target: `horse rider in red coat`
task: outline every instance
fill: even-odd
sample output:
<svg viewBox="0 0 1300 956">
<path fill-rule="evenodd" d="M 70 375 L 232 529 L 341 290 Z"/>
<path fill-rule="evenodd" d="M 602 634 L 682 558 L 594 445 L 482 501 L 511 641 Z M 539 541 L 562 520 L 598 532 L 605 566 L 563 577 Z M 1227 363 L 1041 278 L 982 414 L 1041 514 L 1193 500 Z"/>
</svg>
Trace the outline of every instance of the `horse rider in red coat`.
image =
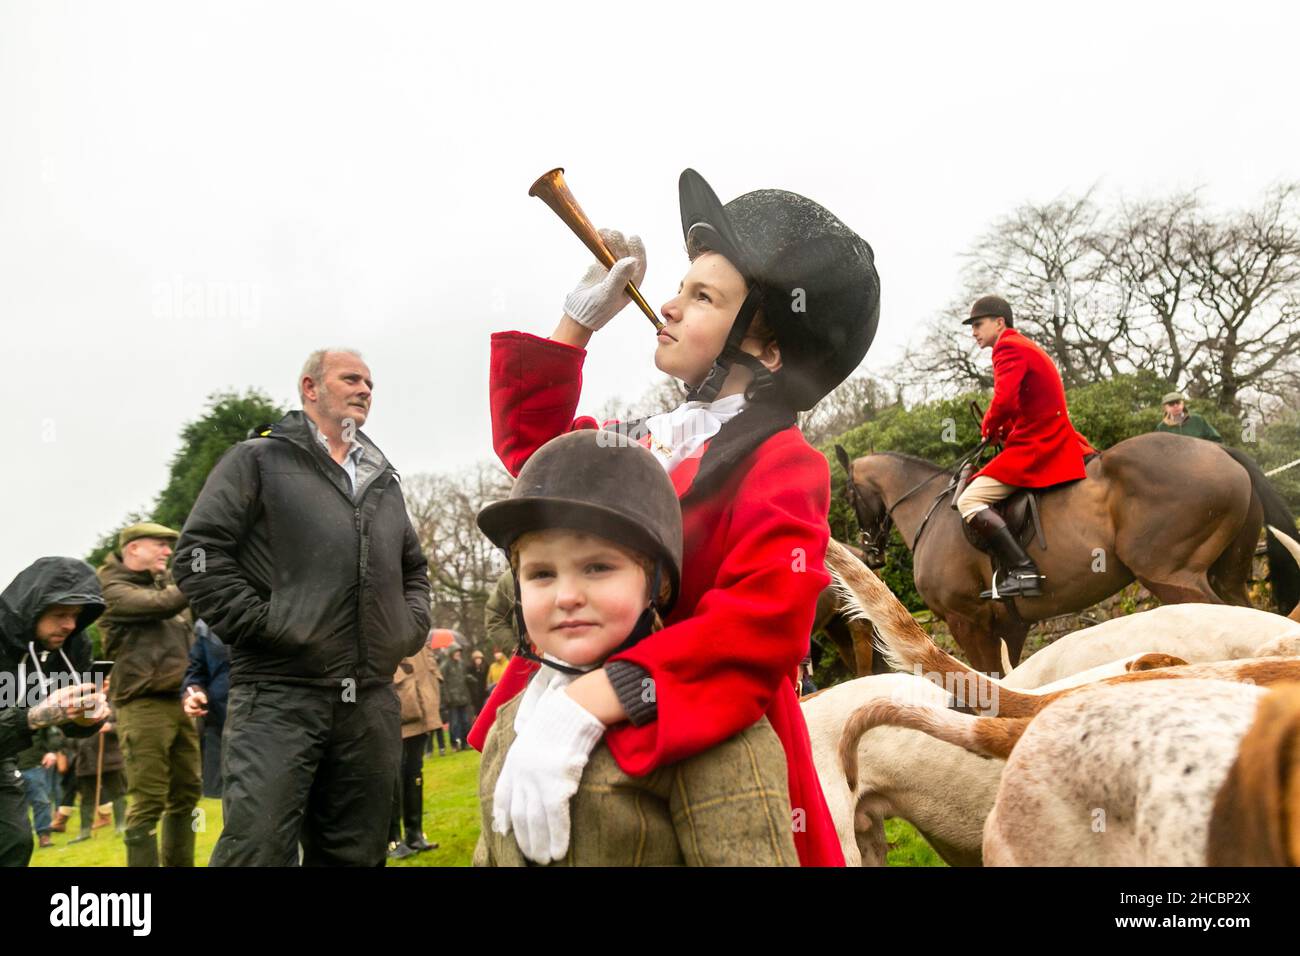
<svg viewBox="0 0 1300 956">
<path fill-rule="evenodd" d="M 981 348 L 992 347 L 994 396 L 980 426 L 984 439 L 1001 444 L 1003 449 L 970 482 L 956 504 L 963 519 L 987 542 L 1006 570 L 1005 580 L 994 580 L 994 588 L 981 594 L 985 599 L 1040 596 L 1043 577 L 1001 516 L 989 506 L 1023 488 L 1041 489 L 1086 477 L 1084 459 L 1096 451 L 1074 428 L 1069 417 L 1062 379 L 1052 360 L 1042 348 L 1015 329 L 1011 306 L 997 295 L 978 298 L 964 323 L 971 326 L 973 336 Z"/>
</svg>

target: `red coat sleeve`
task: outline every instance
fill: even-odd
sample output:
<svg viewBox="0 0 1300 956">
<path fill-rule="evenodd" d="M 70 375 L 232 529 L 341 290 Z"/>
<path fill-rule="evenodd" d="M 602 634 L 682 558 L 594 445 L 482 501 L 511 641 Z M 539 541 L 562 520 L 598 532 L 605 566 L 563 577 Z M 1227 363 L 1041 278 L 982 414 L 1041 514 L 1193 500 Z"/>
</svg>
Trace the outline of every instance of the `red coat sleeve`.
<svg viewBox="0 0 1300 956">
<path fill-rule="evenodd" d="M 495 720 L 497 710 L 523 690 L 539 665 L 515 654 L 510 661 L 505 672 L 485 703 L 467 737 L 467 742 L 478 751 L 482 751 L 488 734 Z"/>
<path fill-rule="evenodd" d="M 1013 428 L 1020 411 L 1019 394 L 1026 370 L 1026 357 L 1022 349 L 1008 341 L 1000 341 L 993 349 L 994 391 L 992 402 L 984 417 L 982 425 L 982 436 L 988 438 L 1001 438 Z"/>
<path fill-rule="evenodd" d="M 515 477 L 531 455 L 549 440 L 572 429 L 597 427 L 594 418 L 574 418 L 582 382 L 581 373 L 586 350 L 525 333 L 511 331 L 492 334 L 489 387 L 494 449 L 511 475 Z M 498 708 L 519 693 L 539 666 L 516 655 L 483 707 L 467 739 L 471 746 L 481 750 Z"/>
<path fill-rule="evenodd" d="M 639 775 L 693 756 L 726 740 L 764 716 L 782 682 L 789 682 L 807 650 L 817 597 L 830 581 L 823 562 L 828 541 L 829 471 L 825 459 L 799 439 L 797 444 L 778 434 L 758 449 L 756 461 L 734 490 L 722 493 L 730 497 L 724 555 L 712 587 L 704 592 L 691 615 L 650 636 L 616 657 L 645 667 L 653 681 L 658 718 L 638 727 L 626 723 L 609 728 L 605 740 L 623 771 Z"/>
<path fill-rule="evenodd" d="M 582 369 L 586 350 L 521 332 L 503 332 L 492 334 L 489 387 L 494 449 L 510 474 L 515 477 L 531 455 L 549 440 L 576 428 L 595 428 L 596 421 L 590 417 L 574 418 L 582 383 Z"/>
</svg>

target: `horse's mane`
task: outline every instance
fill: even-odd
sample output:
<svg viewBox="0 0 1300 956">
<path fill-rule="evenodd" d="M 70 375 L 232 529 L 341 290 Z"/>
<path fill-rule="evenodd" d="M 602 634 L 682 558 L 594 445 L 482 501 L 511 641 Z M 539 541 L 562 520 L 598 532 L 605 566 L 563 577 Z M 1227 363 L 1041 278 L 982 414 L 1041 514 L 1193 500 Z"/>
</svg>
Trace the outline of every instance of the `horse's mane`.
<svg viewBox="0 0 1300 956">
<path fill-rule="evenodd" d="M 949 469 L 921 457 L 902 452 L 894 451 L 875 452 L 875 454 L 902 460 L 911 463 L 925 467 L 935 472 L 946 471 Z"/>
</svg>

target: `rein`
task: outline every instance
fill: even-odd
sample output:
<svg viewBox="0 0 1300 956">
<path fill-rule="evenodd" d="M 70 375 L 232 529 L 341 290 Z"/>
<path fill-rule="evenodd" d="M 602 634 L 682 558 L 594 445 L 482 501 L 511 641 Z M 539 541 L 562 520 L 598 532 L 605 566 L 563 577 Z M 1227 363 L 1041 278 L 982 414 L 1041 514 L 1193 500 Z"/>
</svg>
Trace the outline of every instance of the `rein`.
<svg viewBox="0 0 1300 956">
<path fill-rule="evenodd" d="M 989 442 L 983 439 L 975 448 L 964 456 L 949 470 L 940 469 L 910 489 L 887 508 L 876 535 L 872 537 L 881 539 L 882 547 L 878 550 L 883 551 L 883 546 L 894 526 L 893 512 L 900 505 L 935 479 L 946 474 L 949 478 L 949 483 L 934 499 L 918 528 L 910 547 L 911 551 L 914 555 L 921 536 L 940 501 L 956 488 L 962 468 L 981 453 Z M 864 531 L 864 542 L 871 546 L 868 537 Z"/>
</svg>

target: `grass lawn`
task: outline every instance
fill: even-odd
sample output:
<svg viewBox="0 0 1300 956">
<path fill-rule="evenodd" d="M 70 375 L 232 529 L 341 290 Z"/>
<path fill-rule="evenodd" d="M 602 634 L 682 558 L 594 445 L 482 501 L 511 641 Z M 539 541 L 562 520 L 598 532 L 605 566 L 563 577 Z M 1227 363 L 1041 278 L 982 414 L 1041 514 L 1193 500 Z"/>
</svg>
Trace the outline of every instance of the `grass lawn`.
<svg viewBox="0 0 1300 956">
<path fill-rule="evenodd" d="M 390 861 L 389 866 L 469 866 L 480 829 L 480 814 L 477 796 L 478 752 L 471 750 L 426 758 L 424 768 L 424 826 L 427 839 L 440 847 L 401 861 Z M 51 867 L 68 866 L 82 867 L 125 866 L 125 851 L 120 835 L 108 828 L 97 830 L 91 840 L 70 845 L 80 821 L 75 813 L 66 834 L 53 834 L 54 847 L 34 850 L 31 865 Z M 889 864 L 895 866 L 944 866 L 938 856 L 912 827 L 900 820 L 889 820 L 885 828 L 890 845 Z M 196 844 L 196 865 L 206 865 L 223 823 L 220 800 L 204 799 L 200 804 L 199 828 Z"/>
</svg>

